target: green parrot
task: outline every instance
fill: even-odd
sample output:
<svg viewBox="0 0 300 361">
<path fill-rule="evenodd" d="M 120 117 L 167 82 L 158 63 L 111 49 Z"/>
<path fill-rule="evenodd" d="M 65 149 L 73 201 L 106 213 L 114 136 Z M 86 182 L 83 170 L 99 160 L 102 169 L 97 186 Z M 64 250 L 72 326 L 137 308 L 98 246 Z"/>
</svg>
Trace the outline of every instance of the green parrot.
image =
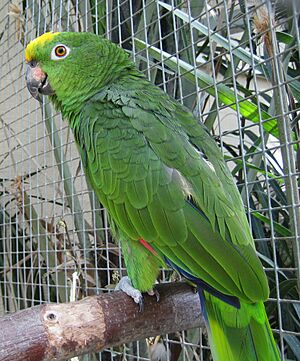
<svg viewBox="0 0 300 361">
<path fill-rule="evenodd" d="M 55 107 L 69 123 L 75 138 L 87 179 L 99 200 L 107 209 L 114 234 L 120 241 L 131 286 L 137 293 L 131 293 L 137 303 L 141 301 L 141 292 L 151 292 L 162 264 L 167 264 L 198 286 L 202 311 L 206 321 L 214 361 L 272 361 L 280 359 L 263 303 L 268 298 L 269 290 L 266 275 L 257 256 L 241 198 L 220 150 L 203 125 L 195 119 L 191 112 L 150 82 L 137 69 L 124 50 L 108 40 L 89 33 L 56 32 L 43 34 L 28 44 L 25 53 L 27 65 L 26 80 L 29 91 L 37 100 L 41 95 L 48 95 Z"/>
</svg>

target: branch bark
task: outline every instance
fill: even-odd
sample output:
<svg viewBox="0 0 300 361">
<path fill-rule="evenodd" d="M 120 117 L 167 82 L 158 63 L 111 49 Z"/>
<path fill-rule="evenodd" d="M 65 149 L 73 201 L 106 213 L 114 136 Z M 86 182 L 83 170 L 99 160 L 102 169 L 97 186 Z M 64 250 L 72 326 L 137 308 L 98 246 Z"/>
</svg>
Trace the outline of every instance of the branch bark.
<svg viewBox="0 0 300 361">
<path fill-rule="evenodd" d="M 145 296 L 145 307 L 142 313 L 138 311 L 138 307 L 133 300 L 120 291 L 86 298 L 80 301 L 60 304 L 46 304 L 28 309 L 0 318 L 0 361 L 33 361 L 66 360 L 74 356 L 99 351 L 107 347 L 162 334 L 198 327 L 204 325 L 201 315 L 199 296 L 188 285 L 180 283 L 158 285 L 157 289 L 160 294 L 160 301 L 156 302 L 156 297 Z"/>
</svg>

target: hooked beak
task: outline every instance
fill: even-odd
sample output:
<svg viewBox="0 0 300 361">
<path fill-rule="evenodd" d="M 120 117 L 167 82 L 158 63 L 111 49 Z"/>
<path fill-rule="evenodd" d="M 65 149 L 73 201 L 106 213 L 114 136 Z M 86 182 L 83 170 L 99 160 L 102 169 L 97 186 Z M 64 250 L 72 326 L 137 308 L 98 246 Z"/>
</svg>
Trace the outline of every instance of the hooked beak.
<svg viewBox="0 0 300 361">
<path fill-rule="evenodd" d="M 31 95 L 37 100 L 41 102 L 41 98 L 40 94 L 45 95 L 51 95 L 55 94 L 49 83 L 48 80 L 47 74 L 43 72 L 36 61 L 31 61 L 27 63 L 26 78 L 25 76 L 26 80 L 27 87 Z"/>
</svg>

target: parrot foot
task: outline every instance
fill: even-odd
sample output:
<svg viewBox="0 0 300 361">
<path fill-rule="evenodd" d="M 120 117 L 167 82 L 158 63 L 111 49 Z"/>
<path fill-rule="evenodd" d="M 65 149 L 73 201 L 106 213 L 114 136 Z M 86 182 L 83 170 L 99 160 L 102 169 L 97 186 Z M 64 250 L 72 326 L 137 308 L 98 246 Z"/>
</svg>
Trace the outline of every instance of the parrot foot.
<svg viewBox="0 0 300 361">
<path fill-rule="evenodd" d="M 120 290 L 125 293 L 134 300 L 135 303 L 139 304 L 139 311 L 142 312 L 143 312 L 144 308 L 144 302 L 142 293 L 137 289 L 135 289 L 132 285 L 132 283 L 128 276 L 124 276 L 126 277 L 122 277 L 116 287 L 115 290 Z"/>
<path fill-rule="evenodd" d="M 134 302 L 138 304 L 139 306 L 139 312 L 143 312 L 144 310 L 144 299 L 142 294 L 139 290 L 134 288 L 130 279 L 128 276 L 126 276 L 121 278 L 118 284 L 116 285 L 115 290 L 119 290 L 125 293 L 134 300 Z M 160 298 L 159 292 L 154 288 L 148 291 L 147 290 L 148 295 L 157 297 L 156 298 L 157 303 L 158 302 Z"/>
<path fill-rule="evenodd" d="M 153 289 L 148 291 L 148 293 L 147 291 L 148 295 L 157 297 L 156 298 L 156 300 L 158 303 L 160 299 L 160 295 L 158 291 L 156 290 L 158 289 L 153 288 Z"/>
</svg>

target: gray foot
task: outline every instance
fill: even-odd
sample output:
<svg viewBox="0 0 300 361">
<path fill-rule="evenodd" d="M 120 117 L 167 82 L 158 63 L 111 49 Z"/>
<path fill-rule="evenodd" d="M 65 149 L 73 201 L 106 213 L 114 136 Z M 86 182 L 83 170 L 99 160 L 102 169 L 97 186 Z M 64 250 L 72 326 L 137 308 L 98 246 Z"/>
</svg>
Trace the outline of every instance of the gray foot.
<svg viewBox="0 0 300 361">
<path fill-rule="evenodd" d="M 144 308 L 144 305 L 143 296 L 141 292 L 133 287 L 131 281 L 128 276 L 124 276 L 126 277 L 122 277 L 115 289 L 123 291 L 125 293 L 134 300 L 135 303 L 139 304 L 139 311 L 142 312 Z"/>
</svg>

